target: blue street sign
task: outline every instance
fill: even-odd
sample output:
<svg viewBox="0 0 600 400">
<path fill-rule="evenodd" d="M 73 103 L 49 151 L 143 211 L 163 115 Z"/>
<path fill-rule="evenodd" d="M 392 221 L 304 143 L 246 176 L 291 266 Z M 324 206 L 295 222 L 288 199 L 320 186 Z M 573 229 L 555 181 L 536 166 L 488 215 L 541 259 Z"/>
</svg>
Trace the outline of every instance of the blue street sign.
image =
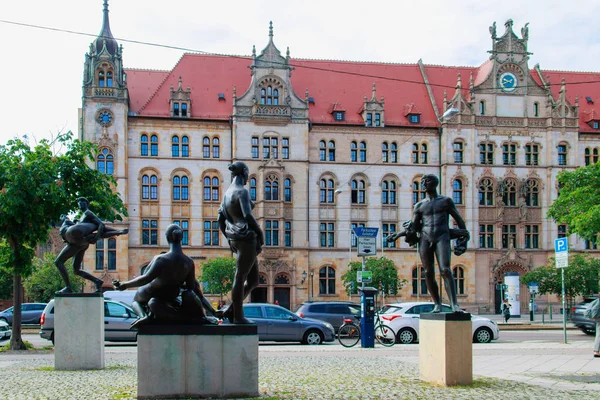
<svg viewBox="0 0 600 400">
<path fill-rule="evenodd" d="M 354 232 L 357 237 L 371 237 L 376 238 L 378 233 L 379 228 L 363 227 L 356 227 L 355 229 L 354 227 Z"/>
<path fill-rule="evenodd" d="M 568 237 L 563 237 L 565 238 L 561 238 L 555 239 L 555 252 L 557 253 L 561 253 L 568 252 Z"/>
</svg>

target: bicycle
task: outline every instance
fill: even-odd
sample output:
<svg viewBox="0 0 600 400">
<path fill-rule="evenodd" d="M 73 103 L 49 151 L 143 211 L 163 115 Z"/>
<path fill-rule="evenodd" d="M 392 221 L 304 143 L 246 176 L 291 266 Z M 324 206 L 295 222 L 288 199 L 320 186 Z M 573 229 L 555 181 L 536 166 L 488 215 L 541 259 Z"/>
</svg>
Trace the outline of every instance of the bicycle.
<svg viewBox="0 0 600 400">
<path fill-rule="evenodd" d="M 356 345 L 361 338 L 361 329 L 351 318 L 347 318 L 339 329 L 338 334 L 338 341 L 345 347 L 352 347 Z M 382 322 L 378 314 L 376 314 L 375 326 L 374 331 L 374 336 L 378 343 L 384 346 L 389 347 L 394 345 L 396 336 L 392 328 Z M 354 319 L 361 319 L 357 315 Z"/>
</svg>

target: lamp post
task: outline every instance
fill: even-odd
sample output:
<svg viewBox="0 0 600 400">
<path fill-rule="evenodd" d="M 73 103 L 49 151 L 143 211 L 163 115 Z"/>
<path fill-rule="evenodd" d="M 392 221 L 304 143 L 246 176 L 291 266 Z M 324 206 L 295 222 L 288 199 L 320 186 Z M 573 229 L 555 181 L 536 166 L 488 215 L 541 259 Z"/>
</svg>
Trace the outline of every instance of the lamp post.
<svg viewBox="0 0 600 400">
<path fill-rule="evenodd" d="M 313 285 L 314 277 L 314 271 L 310 270 L 309 276 L 310 278 L 310 301 L 313 301 L 314 299 L 314 289 Z"/>
</svg>

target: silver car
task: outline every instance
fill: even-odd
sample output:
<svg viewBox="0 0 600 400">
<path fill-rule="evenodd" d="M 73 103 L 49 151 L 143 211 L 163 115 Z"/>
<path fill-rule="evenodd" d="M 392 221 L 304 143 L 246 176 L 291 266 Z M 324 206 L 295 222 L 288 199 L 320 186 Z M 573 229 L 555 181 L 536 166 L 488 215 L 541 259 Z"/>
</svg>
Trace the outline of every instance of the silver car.
<svg viewBox="0 0 600 400">
<path fill-rule="evenodd" d="M 9 326 L 6 322 L 2 321 L 0 321 L 0 341 L 6 340 L 10 339 L 11 335 L 11 330 Z"/>
<path fill-rule="evenodd" d="M 138 318 L 137 314 L 130 307 L 123 303 L 106 299 L 104 301 L 105 341 L 127 341 L 135 342 L 137 339 L 137 330 L 131 329 L 131 323 Z M 43 312 L 41 320 L 41 326 L 40 337 L 45 339 L 50 340 L 54 343 L 54 300 L 50 300 Z"/>
</svg>

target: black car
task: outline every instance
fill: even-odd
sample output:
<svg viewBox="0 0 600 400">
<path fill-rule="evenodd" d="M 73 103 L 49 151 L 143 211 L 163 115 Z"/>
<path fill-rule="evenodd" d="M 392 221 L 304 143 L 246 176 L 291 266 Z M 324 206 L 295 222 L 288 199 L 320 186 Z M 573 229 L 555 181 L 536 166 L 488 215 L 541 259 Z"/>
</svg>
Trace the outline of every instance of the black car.
<svg viewBox="0 0 600 400">
<path fill-rule="evenodd" d="M 296 313 L 301 317 L 307 317 L 328 322 L 333 326 L 336 333 L 344 321 L 344 319 L 349 318 L 353 319 L 361 316 L 361 308 L 360 304 L 344 301 L 331 301 L 327 302 L 307 302 L 300 305 L 296 311 Z"/>
<path fill-rule="evenodd" d="M 583 302 L 579 303 L 571 309 L 571 321 L 576 327 L 580 329 L 585 333 L 589 335 L 595 335 L 596 331 L 596 321 L 591 319 L 585 318 L 584 313 L 591 302 L 599 297 L 593 296 L 595 297 L 585 297 Z"/>
<path fill-rule="evenodd" d="M 22 324 L 40 324 L 40 319 L 44 309 L 47 305 L 44 303 L 23 303 L 21 306 Z M 0 313 L 0 320 L 5 322 L 12 326 L 13 320 L 13 307 L 11 307 L 1 312 Z"/>
</svg>

